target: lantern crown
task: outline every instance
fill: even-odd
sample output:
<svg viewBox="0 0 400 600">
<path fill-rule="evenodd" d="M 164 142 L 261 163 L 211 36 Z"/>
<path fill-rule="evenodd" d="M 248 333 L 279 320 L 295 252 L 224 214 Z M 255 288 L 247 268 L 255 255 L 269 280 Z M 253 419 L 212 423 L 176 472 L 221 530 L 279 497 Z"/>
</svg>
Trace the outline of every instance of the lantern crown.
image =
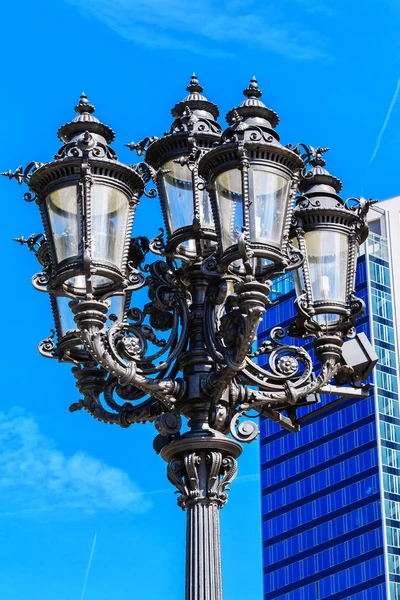
<svg viewBox="0 0 400 600">
<path fill-rule="evenodd" d="M 180 118 L 189 110 L 194 113 L 201 113 L 199 114 L 214 120 L 218 118 L 219 112 L 217 105 L 209 101 L 202 93 L 204 89 L 199 83 L 197 76 L 193 73 L 189 84 L 186 89 L 190 93 L 185 98 L 174 106 L 171 111 L 172 116 L 178 119 Z"/>
<path fill-rule="evenodd" d="M 226 118 L 229 125 L 234 125 L 237 120 L 238 116 L 246 122 L 251 119 L 252 123 L 254 118 L 257 118 L 259 125 L 273 129 L 279 124 L 279 116 L 272 110 L 266 107 L 266 106 L 260 99 L 262 92 L 259 88 L 257 80 L 255 76 L 253 76 L 248 86 L 243 92 L 243 93 L 246 98 L 240 105 L 227 113 Z M 278 134 L 273 132 L 274 138 L 279 139 Z"/>
<path fill-rule="evenodd" d="M 172 108 L 171 113 L 175 119 L 172 124 L 169 131 L 161 138 L 152 138 L 146 151 L 146 162 L 154 168 L 158 169 L 169 160 L 191 153 L 193 143 L 189 149 L 189 135 L 192 141 L 201 137 L 202 141 L 198 145 L 205 150 L 211 148 L 221 137 L 221 127 L 216 120 L 220 114 L 217 105 L 211 102 L 202 94 L 203 88 L 199 83 L 197 76 L 193 73 L 186 89 L 189 93 L 183 100 L 179 102 Z M 179 145 L 175 139 L 180 136 Z"/>
<path fill-rule="evenodd" d="M 95 135 L 100 136 L 105 140 L 107 144 L 111 143 L 115 137 L 114 131 L 108 126 L 100 122 L 98 118 L 93 115 L 95 108 L 89 101 L 85 93 L 82 93 L 78 103 L 74 109 L 78 114 L 73 120 L 59 128 L 57 135 L 62 142 L 67 143 L 77 136 L 87 131 Z"/>
<path fill-rule="evenodd" d="M 336 177 L 330 174 L 330 172 L 325 168 L 326 162 L 323 157 L 324 153 L 328 152 L 330 148 L 324 148 L 318 147 L 316 148 L 310 147 L 311 153 L 311 159 L 309 163 L 311 168 L 299 183 L 298 189 L 300 193 L 311 197 L 321 196 L 334 198 L 335 200 L 340 199 L 337 195 L 342 190 L 342 182 Z"/>
</svg>

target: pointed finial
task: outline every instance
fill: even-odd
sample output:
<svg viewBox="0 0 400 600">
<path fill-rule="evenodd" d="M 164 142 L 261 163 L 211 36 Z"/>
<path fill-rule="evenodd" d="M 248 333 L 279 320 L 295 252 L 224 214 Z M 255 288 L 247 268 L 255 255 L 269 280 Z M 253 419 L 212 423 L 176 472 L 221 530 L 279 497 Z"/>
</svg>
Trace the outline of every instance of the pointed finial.
<svg viewBox="0 0 400 600">
<path fill-rule="evenodd" d="M 89 102 L 87 97 L 85 93 L 82 93 L 80 97 L 79 101 L 76 107 L 75 106 L 75 111 L 80 114 L 88 113 L 90 114 L 94 112 L 95 111 L 95 107 L 91 104 Z"/>
<path fill-rule="evenodd" d="M 200 85 L 197 77 L 195 73 L 193 73 L 189 84 L 186 89 L 189 93 L 196 93 L 194 92 L 202 93 L 204 88 Z"/>
<path fill-rule="evenodd" d="M 329 151 L 331 149 L 327 147 L 326 148 L 322 148 L 320 147 L 314 148 L 310 145 L 311 155 L 312 157 L 310 161 L 310 165 L 314 167 L 321 166 L 319 167 L 323 167 L 327 164 L 323 157 L 323 154 Z"/>
<path fill-rule="evenodd" d="M 257 80 L 255 76 L 253 76 L 250 82 L 248 87 L 243 91 L 243 94 L 248 98 L 258 98 L 262 96 L 262 92 L 259 88 Z"/>
</svg>

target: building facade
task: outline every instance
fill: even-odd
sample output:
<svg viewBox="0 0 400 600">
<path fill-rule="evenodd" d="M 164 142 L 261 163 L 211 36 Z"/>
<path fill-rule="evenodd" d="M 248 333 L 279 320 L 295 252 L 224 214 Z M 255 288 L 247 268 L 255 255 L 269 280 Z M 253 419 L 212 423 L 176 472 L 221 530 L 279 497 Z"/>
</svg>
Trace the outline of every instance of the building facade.
<svg viewBox="0 0 400 600">
<path fill-rule="evenodd" d="M 370 214 L 371 235 L 359 254 L 356 292 L 366 303 L 366 312 L 360 320 L 358 329 L 366 334 L 374 346 L 380 359 L 373 376 L 374 387 L 367 399 L 359 400 L 349 399 L 304 423 L 299 433 L 294 434 L 281 429 L 269 419 L 261 420 L 261 462 L 264 582 L 265 600 L 400 600 L 400 421 L 399 384 L 399 350 L 396 317 L 395 286 L 400 284 L 400 272 L 397 278 L 394 273 L 400 268 L 400 256 L 392 257 L 397 247 L 400 254 L 400 198 L 380 202 Z M 267 310 L 259 338 L 259 344 L 268 336 L 271 328 L 277 325 L 288 326 L 295 315 L 292 275 L 288 274 L 275 282 L 273 292 L 281 301 Z M 321 396 L 322 405 L 332 402 L 332 398 Z"/>
</svg>

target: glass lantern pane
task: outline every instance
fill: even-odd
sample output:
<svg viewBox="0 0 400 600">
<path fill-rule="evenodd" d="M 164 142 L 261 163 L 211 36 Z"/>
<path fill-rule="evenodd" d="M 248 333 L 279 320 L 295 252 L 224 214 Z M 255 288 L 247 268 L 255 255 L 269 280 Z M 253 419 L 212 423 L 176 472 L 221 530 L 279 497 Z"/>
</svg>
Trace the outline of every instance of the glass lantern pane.
<svg viewBox="0 0 400 600">
<path fill-rule="evenodd" d="M 182 227 L 191 225 L 193 221 L 193 193 L 192 174 L 187 165 L 181 165 L 171 160 L 163 165 L 163 170 L 167 171 L 162 178 L 168 205 L 167 210 L 170 220 L 171 234 L 177 229 Z"/>
<path fill-rule="evenodd" d="M 251 201 L 250 210 L 250 238 L 252 242 L 271 244 L 280 246 L 282 242 L 288 199 L 290 187 L 290 182 L 285 178 L 265 170 L 254 168 L 250 168 L 249 173 L 249 189 Z"/>
<path fill-rule="evenodd" d="M 346 303 L 347 265 L 348 267 L 348 238 L 346 234 L 335 231 L 318 230 L 306 232 L 305 237 L 312 289 L 313 297 L 314 301 L 319 301 L 328 300 Z"/>
<path fill-rule="evenodd" d="M 69 305 L 71 298 L 63 297 L 57 297 L 56 299 L 59 316 L 60 322 L 61 332 L 61 336 L 63 336 L 69 331 L 77 329 L 74 319 L 74 315 Z"/>
<path fill-rule="evenodd" d="M 215 182 L 215 188 L 220 218 L 222 240 L 221 238 L 222 249 L 225 250 L 230 246 L 237 243 L 239 235 L 243 226 L 243 206 L 242 186 L 241 171 L 237 168 L 218 175 Z"/>
<path fill-rule="evenodd" d="M 92 228 L 92 259 L 99 261 L 105 261 L 113 264 L 121 269 L 123 252 L 126 241 L 128 220 L 130 208 L 127 196 L 119 190 L 106 185 L 94 184 L 92 188 L 92 204 L 91 208 Z"/>
<path fill-rule="evenodd" d="M 181 165 L 171 160 L 164 164 L 162 169 L 166 171 L 162 177 L 167 203 L 167 211 L 169 218 L 170 229 L 169 234 L 171 235 L 178 229 L 192 225 L 194 216 L 193 191 L 193 186 L 192 173 L 187 165 Z M 200 208 L 200 216 L 201 226 L 214 228 L 213 218 L 210 201 L 208 194 L 204 189 L 199 192 Z"/>
<path fill-rule="evenodd" d="M 79 226 L 77 202 L 77 186 L 72 186 L 64 187 L 53 192 L 46 198 L 46 202 L 55 249 L 58 262 L 60 262 L 67 258 L 78 255 L 79 249 Z"/>
</svg>

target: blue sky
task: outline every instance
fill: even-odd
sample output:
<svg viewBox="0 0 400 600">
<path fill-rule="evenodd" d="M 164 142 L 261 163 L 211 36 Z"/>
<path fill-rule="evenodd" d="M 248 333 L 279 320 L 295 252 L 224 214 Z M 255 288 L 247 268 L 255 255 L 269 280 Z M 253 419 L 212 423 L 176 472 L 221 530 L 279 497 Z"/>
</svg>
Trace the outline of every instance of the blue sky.
<svg viewBox="0 0 400 600">
<path fill-rule="evenodd" d="M 265 0 L 100 0 L 25 1 L 3 4 L 0 42 L 2 66 L 0 171 L 33 161 L 49 161 L 59 146 L 55 131 L 73 116 L 73 108 L 82 90 L 97 107 L 97 115 L 116 131 L 115 149 L 122 161 L 131 162 L 133 156 L 122 144 L 150 135 L 160 135 L 170 126 L 170 108 L 183 97 L 192 71 L 196 72 L 209 99 L 219 104 L 222 116 L 241 101 L 241 91 L 254 73 L 258 78 L 265 103 L 281 115 L 279 130 L 284 143 L 301 141 L 330 147 L 329 168 L 344 181 L 345 196 L 362 195 L 383 199 L 400 193 L 397 172 L 400 105 L 395 102 L 375 156 L 370 164 L 400 76 L 400 6 L 396 0 L 371 1 Z M 42 231 L 35 206 L 23 203 L 21 187 L 4 179 L 0 180 L 3 214 L 1 245 L 4 267 L 3 284 L 8 293 L 3 321 L 3 391 L 0 406 L 0 599 L 5 600 L 82 600 L 83 585 L 94 536 L 97 542 L 83 600 L 143 598 L 174 600 L 183 596 L 185 516 L 176 505 L 172 487 L 166 482 L 164 462 L 152 452 L 153 427 L 140 425 L 126 430 L 99 424 L 84 413 L 70 414 L 67 407 L 79 397 L 68 367 L 39 357 L 35 348 L 52 326 L 47 297 L 34 291 L 29 280 L 38 269 L 33 257 L 10 238 Z M 246 448 L 240 462 L 240 476 L 232 486 L 229 503 L 222 513 L 225 600 L 262 597 L 258 448 L 257 442 Z M 155 235 L 161 219 L 157 201 L 144 198 L 136 216 L 134 234 Z"/>
</svg>

